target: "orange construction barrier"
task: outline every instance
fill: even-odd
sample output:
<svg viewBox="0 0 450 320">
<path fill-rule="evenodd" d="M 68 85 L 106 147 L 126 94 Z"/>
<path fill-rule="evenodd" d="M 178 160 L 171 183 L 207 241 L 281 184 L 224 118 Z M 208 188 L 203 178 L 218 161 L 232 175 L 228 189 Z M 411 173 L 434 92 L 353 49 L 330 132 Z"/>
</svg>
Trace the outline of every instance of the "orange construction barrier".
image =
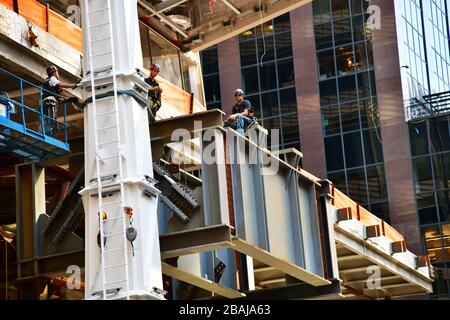
<svg viewBox="0 0 450 320">
<path fill-rule="evenodd" d="M 49 9 L 48 16 L 48 32 L 57 38 L 66 43 L 80 52 L 82 52 L 82 30 L 76 25 L 62 16 L 55 12 Z"/>
<path fill-rule="evenodd" d="M 12 0 L 0 0 L 0 4 L 6 6 L 8 9 L 13 10 L 14 10 L 14 1 Z"/>
<path fill-rule="evenodd" d="M 47 30 L 47 7 L 34 0 L 18 0 L 18 14 L 24 17 L 34 25 L 44 30 Z"/>
<path fill-rule="evenodd" d="M 17 0 L 18 10 L 18 14 L 22 16 L 35 26 L 38 27 L 56 37 L 81 53 L 82 51 L 82 30 L 78 26 L 44 5 L 35 0 Z M 9 10 L 14 10 L 14 0 L 0 0 L 0 4 L 5 5 Z"/>
</svg>

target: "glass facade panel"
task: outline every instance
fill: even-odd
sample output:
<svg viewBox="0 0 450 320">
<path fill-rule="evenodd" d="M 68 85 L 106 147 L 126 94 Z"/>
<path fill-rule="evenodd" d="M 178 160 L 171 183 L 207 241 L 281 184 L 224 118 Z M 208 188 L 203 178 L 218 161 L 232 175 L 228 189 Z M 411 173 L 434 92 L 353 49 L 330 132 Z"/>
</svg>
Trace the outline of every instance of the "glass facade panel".
<svg viewBox="0 0 450 320">
<path fill-rule="evenodd" d="M 324 23 L 332 21 L 331 20 L 331 15 L 330 4 L 328 0 L 317 0 L 312 2 L 313 6 L 314 22 L 316 24 L 320 24 Z"/>
<path fill-rule="evenodd" d="M 379 116 L 374 77 L 371 36 L 370 28 L 366 28 L 365 21 L 368 17 L 366 13 L 369 3 L 362 0 L 314 0 L 313 7 L 318 67 L 321 111 L 327 163 L 328 179 L 339 179 L 340 183 L 346 185 L 342 189 L 350 196 L 363 204 L 370 210 L 375 207 L 384 219 L 389 220 L 389 204 L 387 200 L 385 179 L 379 122 Z M 332 20 L 331 25 L 328 18 L 330 9 Z"/>
<path fill-rule="evenodd" d="M 375 166 L 370 166 L 366 168 L 368 185 L 369 197 L 370 202 L 375 202 L 385 200 L 387 199 L 387 191 L 384 170 L 383 166 L 379 165 Z"/>
<path fill-rule="evenodd" d="M 279 115 L 280 111 L 279 112 L 278 95 L 276 91 L 275 92 L 265 93 L 261 95 L 262 107 L 262 114 L 263 118 L 272 117 L 278 115 Z"/>
<path fill-rule="evenodd" d="M 352 36 L 351 21 L 349 18 L 345 18 L 340 20 L 334 21 L 333 25 L 334 29 L 334 36 L 335 46 L 343 45 L 347 44 L 352 43 Z"/>
<path fill-rule="evenodd" d="M 252 40 L 240 42 L 239 46 L 240 48 L 240 52 L 241 66 L 253 65 L 257 63 L 256 46 L 255 39 L 250 39 Z"/>
<path fill-rule="evenodd" d="M 275 19 L 242 33 L 239 37 L 241 64 L 242 86 L 248 100 L 252 103 L 255 109 L 255 115 L 260 123 L 267 129 L 279 129 L 280 141 L 276 144 L 280 148 L 294 147 L 299 148 L 300 143 L 297 110 L 297 100 L 295 86 L 295 78 L 292 53 L 290 22 L 289 14 L 285 14 Z"/>
<path fill-rule="evenodd" d="M 410 139 L 411 149 L 412 156 L 427 154 L 429 146 L 428 144 L 428 140 L 427 123 L 424 121 L 420 123 L 409 123 L 409 135 Z"/>
<path fill-rule="evenodd" d="M 435 197 L 434 193 L 430 193 L 426 194 L 420 194 L 416 195 L 416 200 L 418 211 L 419 219 L 419 223 L 422 225 L 430 224 L 434 224 L 439 222 L 435 202 Z"/>
<path fill-rule="evenodd" d="M 317 51 L 318 50 L 329 48 L 333 46 L 333 39 L 332 24 L 330 23 L 323 23 L 325 24 L 315 25 L 314 30 L 315 28 L 315 37 Z"/>
<path fill-rule="evenodd" d="M 278 34 L 275 36 L 276 48 L 277 59 L 292 57 L 291 32 L 285 32 L 281 34 Z"/>
<path fill-rule="evenodd" d="M 297 108 L 296 95 L 295 88 L 291 88 L 287 89 L 284 89 L 279 91 L 280 101 L 280 110 L 282 115 L 285 114 L 292 114 L 290 113 L 296 114 L 297 112 Z"/>
<path fill-rule="evenodd" d="M 365 204 L 368 203 L 366 184 L 365 172 L 363 168 L 356 169 L 352 169 L 347 171 L 348 186 L 348 195 L 355 201 L 361 204 Z"/>
<path fill-rule="evenodd" d="M 324 139 L 325 144 L 325 148 L 327 168 L 328 171 L 332 171 L 339 170 L 344 168 L 343 155 L 341 136 L 335 136 L 331 137 L 328 137 Z"/>
<path fill-rule="evenodd" d="M 278 87 L 280 88 L 291 87 L 296 84 L 295 83 L 295 77 L 294 70 L 293 61 L 289 59 L 290 60 L 284 60 L 277 63 L 278 73 Z"/>
<path fill-rule="evenodd" d="M 211 103 L 216 103 L 221 100 L 220 99 L 220 82 L 218 73 L 213 75 L 206 76 L 205 75 L 204 80 L 205 98 L 207 102 L 208 106 Z"/>
<path fill-rule="evenodd" d="M 388 202 L 382 202 L 380 203 L 374 203 L 370 205 L 370 212 L 376 215 L 376 216 L 390 224 L 391 222 L 389 210 L 389 206 Z"/>
<path fill-rule="evenodd" d="M 334 55 L 332 50 L 327 50 L 321 52 L 317 54 L 318 64 L 318 68 L 319 80 L 324 80 L 335 76 L 336 75 L 335 70 L 335 66 Z"/>
<path fill-rule="evenodd" d="M 449 250 L 450 246 L 448 232 L 450 217 L 450 152 L 446 150 L 447 146 L 446 138 L 443 136 L 448 134 L 448 128 L 450 120 L 448 116 L 427 119 L 417 123 L 409 123 L 409 131 L 412 159 L 414 172 L 416 199 L 419 223 L 425 231 L 422 232 L 423 240 L 431 260 L 435 267 L 449 267 L 443 262 L 450 260 Z M 435 291 L 433 295 L 449 295 L 447 284 L 440 280 L 436 280 L 434 284 Z M 433 231 L 433 238 L 431 235 L 431 228 Z"/>
<path fill-rule="evenodd" d="M 380 129 L 372 129 L 363 131 L 364 152 L 366 164 L 370 164 L 379 163 L 383 162 L 382 145 L 380 139 L 380 133 L 377 131 Z"/>
<path fill-rule="evenodd" d="M 444 252 L 442 248 L 442 240 L 439 228 L 438 226 L 427 226 L 421 228 L 422 236 L 424 243 L 424 247 L 427 252 L 431 262 L 441 261 L 445 260 Z"/>
<path fill-rule="evenodd" d="M 447 191 L 443 191 L 437 192 L 437 201 L 439 213 L 439 218 L 441 222 L 449 222 L 450 220 L 450 190 L 445 190 Z"/>
<path fill-rule="evenodd" d="M 180 63 L 179 49 L 161 37 L 157 35 L 152 31 L 149 31 L 150 37 L 152 41 L 150 43 L 150 49 L 152 57 L 152 62 L 160 65 L 161 67 L 160 76 L 179 87 L 182 88 L 181 64 Z"/>
<path fill-rule="evenodd" d="M 334 79 L 330 79 L 332 80 L 322 81 L 319 83 L 320 99 L 321 105 L 326 105 L 333 104 L 338 102 L 338 95 L 337 91 L 336 80 Z"/>
<path fill-rule="evenodd" d="M 275 67 L 276 69 L 275 63 L 268 63 L 270 64 L 265 64 L 261 66 L 260 66 L 259 70 L 260 76 L 260 87 L 261 91 L 271 90 L 273 89 L 277 89 L 277 83 L 276 74 Z"/>
<path fill-rule="evenodd" d="M 203 78 L 204 91 L 205 95 L 206 106 L 208 109 L 212 109 L 217 108 L 221 109 L 221 99 L 220 82 L 218 64 L 218 58 L 217 47 L 215 46 L 205 50 L 200 53 L 200 57 L 202 66 Z"/>
<path fill-rule="evenodd" d="M 299 132 L 298 131 L 298 127 L 299 127 L 297 114 L 291 114 L 293 115 L 283 116 L 281 118 L 281 126 L 283 133 L 283 144 L 288 145 L 286 144 L 294 143 L 298 141 Z"/>
<path fill-rule="evenodd" d="M 259 92 L 259 79 L 257 67 L 249 67 L 241 70 L 242 74 L 242 78 L 243 84 L 242 88 L 247 95 L 250 95 Z"/>
<path fill-rule="evenodd" d="M 435 155 L 432 156 L 433 167 L 435 179 L 435 190 L 450 189 L 450 152 L 447 153 Z"/>
<path fill-rule="evenodd" d="M 357 98 L 357 94 L 356 81 L 355 76 L 351 75 L 352 76 L 347 76 L 339 78 L 338 77 L 339 91 L 339 98 L 341 102 L 358 99 Z"/>
<path fill-rule="evenodd" d="M 339 106 L 335 106 L 331 107 L 328 107 L 322 108 L 322 123 L 323 127 L 324 135 L 330 135 L 338 133 L 341 131 L 340 126 L 339 110 Z"/>
<path fill-rule="evenodd" d="M 445 151 L 450 151 L 450 134 L 448 122 L 446 118 L 435 118 L 430 120 L 430 131 L 431 151 L 434 153 Z"/>
<path fill-rule="evenodd" d="M 341 119 L 342 131 L 344 132 L 358 130 L 360 129 L 359 112 L 359 107 L 358 103 L 354 102 L 356 103 L 340 104 Z"/>
<path fill-rule="evenodd" d="M 340 190 L 341 191 L 347 193 L 347 189 L 346 176 L 345 171 L 342 171 L 338 172 L 328 173 L 328 178 L 333 182 L 334 186 Z"/>
<path fill-rule="evenodd" d="M 424 157 L 420 157 L 413 160 L 413 168 L 415 185 L 415 189 L 417 193 L 421 193 L 426 192 L 433 191 L 433 180 L 431 168 L 431 163 L 429 155 Z"/>
<path fill-rule="evenodd" d="M 348 17 L 350 14 L 350 10 L 348 0 L 335 0 L 331 2 L 332 4 L 332 11 L 333 19 L 339 19 L 344 17 Z"/>
<path fill-rule="evenodd" d="M 343 135 L 344 143 L 345 154 L 346 164 L 347 168 L 356 167 L 364 165 L 361 139 L 361 135 L 359 131 Z"/>
<path fill-rule="evenodd" d="M 343 76 L 351 74 L 353 74 L 355 70 L 355 65 L 353 47 L 352 45 L 348 45 L 350 46 L 345 46 L 336 48 L 336 63 L 337 75 L 339 76 Z"/>
</svg>

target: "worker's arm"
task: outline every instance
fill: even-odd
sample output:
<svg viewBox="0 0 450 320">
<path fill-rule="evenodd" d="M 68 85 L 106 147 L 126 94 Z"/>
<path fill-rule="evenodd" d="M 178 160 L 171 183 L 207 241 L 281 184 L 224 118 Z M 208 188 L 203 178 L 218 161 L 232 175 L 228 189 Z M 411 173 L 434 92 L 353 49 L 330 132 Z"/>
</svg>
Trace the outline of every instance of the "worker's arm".
<svg viewBox="0 0 450 320">
<path fill-rule="evenodd" d="M 151 91 L 157 91 L 162 92 L 162 89 L 158 86 L 149 86 L 148 90 Z"/>
<path fill-rule="evenodd" d="M 57 85 L 60 88 L 64 88 L 73 89 L 78 85 L 76 84 L 71 84 L 59 81 Z"/>
<path fill-rule="evenodd" d="M 240 113 L 240 114 L 244 116 L 248 116 L 250 112 L 249 111 L 247 108 L 245 109 L 244 110 L 244 111 Z"/>
</svg>

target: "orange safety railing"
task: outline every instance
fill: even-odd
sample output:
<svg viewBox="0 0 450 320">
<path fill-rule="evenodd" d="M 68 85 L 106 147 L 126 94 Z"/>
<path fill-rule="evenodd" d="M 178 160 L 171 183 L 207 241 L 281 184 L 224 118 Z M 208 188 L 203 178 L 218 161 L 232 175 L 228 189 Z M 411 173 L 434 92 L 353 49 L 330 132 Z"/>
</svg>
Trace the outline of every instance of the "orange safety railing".
<svg viewBox="0 0 450 320">
<path fill-rule="evenodd" d="M 395 242 L 402 242 L 406 246 L 406 242 L 404 236 L 383 220 L 379 218 L 354 201 L 352 200 L 343 193 L 333 186 L 332 191 L 333 198 L 332 203 L 335 207 L 339 209 L 344 208 L 350 208 L 352 218 L 357 220 L 367 226 L 378 226 L 381 234 L 391 240 Z"/>
<path fill-rule="evenodd" d="M 14 10 L 14 2 L 17 2 L 17 13 L 25 18 L 34 25 L 46 31 L 67 44 L 81 53 L 82 51 L 82 30 L 78 26 L 44 5 L 35 0 L 0 0 L 0 4 L 4 5 L 11 10 Z"/>
</svg>

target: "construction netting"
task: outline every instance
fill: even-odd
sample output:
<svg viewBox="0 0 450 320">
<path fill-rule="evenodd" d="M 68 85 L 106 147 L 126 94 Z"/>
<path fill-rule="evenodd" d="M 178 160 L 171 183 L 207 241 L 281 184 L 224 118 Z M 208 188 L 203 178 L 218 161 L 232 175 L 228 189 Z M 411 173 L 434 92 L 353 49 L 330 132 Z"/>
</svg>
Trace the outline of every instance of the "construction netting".
<svg viewBox="0 0 450 320">
<path fill-rule="evenodd" d="M 17 8 L 14 7 L 14 0 L 0 0 L 0 4 L 5 6 L 9 9 L 14 11 L 26 19 L 35 26 L 40 28 L 64 42 L 81 53 L 82 51 L 82 31 L 80 27 L 51 9 L 35 0 L 17 0 Z"/>
</svg>

